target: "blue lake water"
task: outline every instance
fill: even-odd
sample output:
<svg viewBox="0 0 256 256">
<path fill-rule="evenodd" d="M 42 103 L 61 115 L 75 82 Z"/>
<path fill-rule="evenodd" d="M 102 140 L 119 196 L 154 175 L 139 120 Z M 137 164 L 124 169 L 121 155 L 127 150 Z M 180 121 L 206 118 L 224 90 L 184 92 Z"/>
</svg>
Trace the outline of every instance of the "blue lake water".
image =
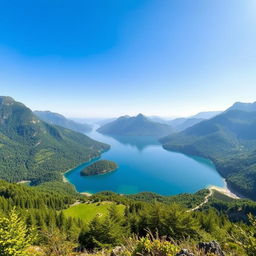
<svg viewBox="0 0 256 256">
<path fill-rule="evenodd" d="M 101 191 L 111 191 L 124 194 L 128 194 L 149 191 L 158 193 L 164 195 L 173 195 L 181 193 L 190 193 L 195 192 L 210 185 L 214 185 L 224 187 L 224 179 L 219 175 L 211 161 L 198 157 L 193 157 L 178 153 L 164 150 L 155 138 L 147 137 L 136 137 L 124 136 L 112 137 L 103 135 L 93 131 L 87 135 L 99 141 L 104 142 L 111 145 L 111 149 L 103 154 L 99 159 L 106 159 L 115 161 L 119 167 L 116 171 L 102 175 L 90 176 L 88 177 L 80 176 L 80 171 L 86 166 L 95 161 L 95 159 L 88 163 L 85 163 L 69 172 L 64 175 L 76 188 L 80 192 L 84 192 L 95 193 Z"/>
</svg>

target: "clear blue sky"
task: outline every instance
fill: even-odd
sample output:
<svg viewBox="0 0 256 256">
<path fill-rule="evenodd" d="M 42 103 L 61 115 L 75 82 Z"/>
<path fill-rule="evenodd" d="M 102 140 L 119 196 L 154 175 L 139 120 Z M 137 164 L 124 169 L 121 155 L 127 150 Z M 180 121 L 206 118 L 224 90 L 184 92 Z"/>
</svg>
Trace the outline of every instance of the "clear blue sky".
<svg viewBox="0 0 256 256">
<path fill-rule="evenodd" d="M 244 101 L 248 102 L 256 100 L 256 0 L 73 0 L 8 0 L 0 2 L 0 94 L 11 96 L 34 109 L 55 111 L 70 116 L 78 117 L 95 116 L 116 116 L 141 112 L 148 115 L 175 116 L 188 115 L 205 110 L 223 110 L 236 101 Z"/>
</svg>

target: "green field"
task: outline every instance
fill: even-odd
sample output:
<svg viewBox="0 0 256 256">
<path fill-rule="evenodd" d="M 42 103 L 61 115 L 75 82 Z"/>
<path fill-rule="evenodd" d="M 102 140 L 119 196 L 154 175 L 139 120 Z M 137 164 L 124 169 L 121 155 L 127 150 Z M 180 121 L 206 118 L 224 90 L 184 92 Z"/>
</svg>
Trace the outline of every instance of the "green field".
<svg viewBox="0 0 256 256">
<path fill-rule="evenodd" d="M 112 202 L 102 202 L 100 203 L 91 203 L 89 204 L 85 203 L 72 206 L 64 211 L 65 216 L 70 217 L 76 217 L 85 220 L 86 222 L 90 222 L 94 217 L 98 215 L 99 216 L 103 218 L 108 214 L 108 211 L 109 207 L 114 203 Z M 125 208 L 125 206 L 123 205 L 117 205 L 118 210 L 123 213 Z"/>
</svg>

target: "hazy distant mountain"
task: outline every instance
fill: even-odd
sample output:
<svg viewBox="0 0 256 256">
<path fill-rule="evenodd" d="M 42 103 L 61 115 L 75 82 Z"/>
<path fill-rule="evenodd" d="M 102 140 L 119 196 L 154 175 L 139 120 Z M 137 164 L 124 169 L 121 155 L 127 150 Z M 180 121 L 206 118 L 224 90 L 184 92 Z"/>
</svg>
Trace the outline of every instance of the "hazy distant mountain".
<svg viewBox="0 0 256 256">
<path fill-rule="evenodd" d="M 101 117 L 103 118 L 97 117 L 90 117 L 86 118 L 70 118 L 74 121 L 78 123 L 87 124 L 92 125 L 92 126 L 96 124 L 98 125 L 102 125 L 115 120 L 117 118 L 107 118 Z"/>
<path fill-rule="evenodd" d="M 209 119 L 214 117 L 220 114 L 221 113 L 223 112 L 221 111 L 204 111 L 206 112 L 201 112 L 195 115 L 190 117 L 190 118 L 203 119 Z"/>
<path fill-rule="evenodd" d="M 225 177 L 229 185 L 230 185 L 238 191 L 252 198 L 256 199 L 256 170 L 255 166 L 256 160 L 256 112 L 243 111 L 239 110 L 228 110 L 219 115 L 218 115 L 211 119 L 203 121 L 179 133 L 173 134 L 160 140 L 163 144 L 164 148 L 189 154 L 202 156 L 213 160 L 221 174 Z M 252 105 L 250 105 L 247 109 L 252 109 Z"/>
<path fill-rule="evenodd" d="M 90 125 L 83 123 L 84 124 L 76 122 L 67 118 L 62 115 L 48 111 L 34 111 L 34 114 L 39 118 L 47 123 L 57 125 L 66 128 L 79 132 L 84 133 L 91 131 L 92 129 Z"/>
<path fill-rule="evenodd" d="M 172 120 L 172 118 L 167 118 L 156 116 L 148 116 L 146 117 L 155 122 L 167 124 L 171 121 L 169 120 Z"/>
<path fill-rule="evenodd" d="M 193 116 L 189 117 L 181 117 L 172 119 L 170 118 L 163 118 L 155 116 L 154 117 L 150 117 L 151 120 L 170 125 L 173 129 L 177 132 L 184 130 L 204 120 L 209 119 L 221 113 L 221 111 L 212 111 L 208 112 L 201 112 Z"/>
<path fill-rule="evenodd" d="M 176 131 L 181 131 L 186 129 L 196 124 L 201 122 L 202 121 L 206 119 L 200 118 L 179 118 L 174 120 L 169 122 L 169 123 L 175 130 Z"/>
<path fill-rule="evenodd" d="M 39 119 L 31 110 L 21 103 L 17 102 L 10 97 L 2 97 L 0 99 L 0 143 L 1 147 L 0 154 L 0 179 L 5 179 L 12 182 L 16 182 L 22 180 L 31 180 L 33 185 L 48 181 L 62 181 L 62 173 L 67 170 L 88 160 L 99 155 L 101 151 L 109 148 L 109 146 L 91 139 L 83 134 L 57 126 L 49 124 Z"/>
<path fill-rule="evenodd" d="M 164 136 L 171 133 L 173 131 L 170 125 L 154 122 L 148 118 L 141 114 L 140 114 L 134 117 L 124 116 L 117 119 L 100 127 L 97 131 L 104 134 L 116 135 L 137 136 L 154 136 L 159 137 Z"/>
<path fill-rule="evenodd" d="M 256 111 L 256 102 L 252 103 L 247 103 L 237 102 L 235 103 L 231 106 L 231 107 L 227 109 L 227 111 L 232 110 L 238 110 L 251 112 L 252 111 Z"/>
</svg>

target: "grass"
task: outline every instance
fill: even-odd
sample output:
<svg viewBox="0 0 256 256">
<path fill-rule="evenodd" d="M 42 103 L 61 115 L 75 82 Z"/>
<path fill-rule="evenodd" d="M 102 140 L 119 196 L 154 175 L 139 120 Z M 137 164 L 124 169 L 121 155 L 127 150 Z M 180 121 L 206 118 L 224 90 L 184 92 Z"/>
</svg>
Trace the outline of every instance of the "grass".
<svg viewBox="0 0 256 256">
<path fill-rule="evenodd" d="M 114 203 L 112 202 L 102 202 L 100 203 L 88 203 L 90 204 L 85 203 L 72 206 L 64 211 L 64 215 L 68 217 L 72 217 L 79 218 L 87 222 L 90 222 L 93 218 L 97 216 L 97 215 L 103 218 L 106 216 L 107 216 L 109 207 Z M 124 213 L 125 206 L 123 205 L 117 205 L 118 210 L 122 213 Z"/>
</svg>

